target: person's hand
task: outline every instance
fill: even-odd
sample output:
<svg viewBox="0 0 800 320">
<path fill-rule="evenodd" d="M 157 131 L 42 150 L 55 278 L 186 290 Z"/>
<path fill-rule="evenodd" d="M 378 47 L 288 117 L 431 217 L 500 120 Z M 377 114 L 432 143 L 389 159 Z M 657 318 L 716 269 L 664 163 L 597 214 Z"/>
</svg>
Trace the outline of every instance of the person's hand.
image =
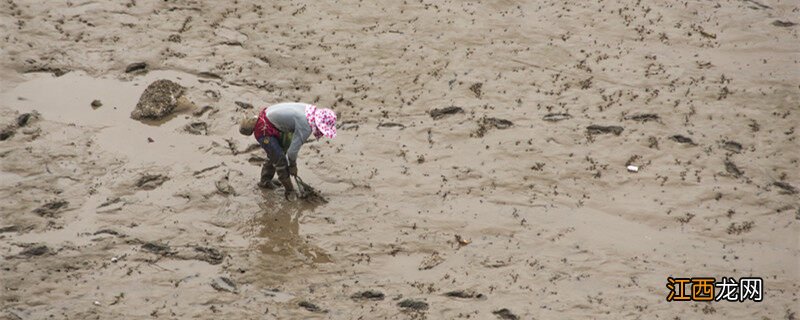
<svg viewBox="0 0 800 320">
<path fill-rule="evenodd" d="M 297 167 L 296 162 L 295 164 L 291 164 L 289 167 L 289 172 L 291 176 L 297 176 Z"/>
</svg>

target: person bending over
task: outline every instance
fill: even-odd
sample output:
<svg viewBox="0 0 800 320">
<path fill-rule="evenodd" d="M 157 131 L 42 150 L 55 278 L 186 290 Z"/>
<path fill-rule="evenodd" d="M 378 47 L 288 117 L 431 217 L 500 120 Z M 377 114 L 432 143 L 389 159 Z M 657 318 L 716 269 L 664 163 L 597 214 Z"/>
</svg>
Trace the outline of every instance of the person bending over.
<svg viewBox="0 0 800 320">
<path fill-rule="evenodd" d="M 313 105 L 302 103 L 293 102 L 289 103 L 280 103 L 261 109 L 257 116 L 244 119 L 240 125 L 240 134 L 247 136 L 252 135 L 268 155 L 262 167 L 259 187 L 273 189 L 277 187 L 271 182 L 277 171 L 279 181 L 285 190 L 285 195 L 287 199 L 292 195 L 294 190 L 290 178 L 297 175 L 297 164 L 298 152 L 302 146 L 311 135 L 318 139 L 324 136 L 331 139 L 336 137 L 336 113 L 330 109 L 317 107 Z"/>
</svg>

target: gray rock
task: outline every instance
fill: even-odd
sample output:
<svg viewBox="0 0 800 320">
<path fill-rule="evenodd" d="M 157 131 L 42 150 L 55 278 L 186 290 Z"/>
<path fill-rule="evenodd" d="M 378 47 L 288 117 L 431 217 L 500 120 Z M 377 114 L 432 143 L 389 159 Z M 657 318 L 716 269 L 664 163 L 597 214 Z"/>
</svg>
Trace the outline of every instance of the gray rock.
<svg viewBox="0 0 800 320">
<path fill-rule="evenodd" d="M 131 113 L 131 118 L 138 120 L 148 119 L 153 120 L 158 120 L 171 114 L 176 107 L 178 102 L 178 98 L 185 94 L 186 88 L 170 80 L 162 79 L 154 82 L 149 85 L 142 94 L 135 108 Z"/>
</svg>

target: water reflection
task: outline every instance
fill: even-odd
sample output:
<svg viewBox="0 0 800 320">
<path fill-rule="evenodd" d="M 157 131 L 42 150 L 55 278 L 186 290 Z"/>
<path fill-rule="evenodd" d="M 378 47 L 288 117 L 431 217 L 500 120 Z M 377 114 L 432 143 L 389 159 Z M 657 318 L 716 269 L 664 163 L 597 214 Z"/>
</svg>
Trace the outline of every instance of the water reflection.
<svg viewBox="0 0 800 320">
<path fill-rule="evenodd" d="M 264 201 L 259 205 L 263 213 L 255 219 L 254 224 L 258 230 L 258 236 L 263 240 L 256 246 L 265 257 L 279 257 L 288 262 L 313 263 L 325 263 L 332 262 L 331 257 L 320 248 L 307 242 L 300 234 L 300 225 L 299 220 L 304 212 L 311 212 L 316 206 L 302 201 L 290 202 L 272 192 L 265 192 Z"/>
</svg>

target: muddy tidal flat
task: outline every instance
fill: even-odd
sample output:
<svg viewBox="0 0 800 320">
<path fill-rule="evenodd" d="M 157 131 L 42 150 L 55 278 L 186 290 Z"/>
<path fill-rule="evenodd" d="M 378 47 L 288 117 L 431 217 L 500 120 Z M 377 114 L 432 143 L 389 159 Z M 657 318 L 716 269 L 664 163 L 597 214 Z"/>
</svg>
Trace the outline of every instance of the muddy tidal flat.
<svg viewBox="0 0 800 320">
<path fill-rule="evenodd" d="M 753 319 L 790 320 L 800 318 L 800 84 L 800 2 L 764 0 L 682 1 L 253 1 L 157 0 L 89 1 L 6 0 L 0 8 L 0 319 Z M 328 202 L 285 201 L 282 191 L 258 188 L 260 166 L 266 156 L 252 138 L 238 134 L 239 120 L 266 105 L 295 100 L 333 109 L 338 113 L 338 137 L 306 143 L 300 153 L 299 172 Z M 668 301 L 667 277 L 762 277 L 764 301 L 726 302 Z"/>
</svg>

